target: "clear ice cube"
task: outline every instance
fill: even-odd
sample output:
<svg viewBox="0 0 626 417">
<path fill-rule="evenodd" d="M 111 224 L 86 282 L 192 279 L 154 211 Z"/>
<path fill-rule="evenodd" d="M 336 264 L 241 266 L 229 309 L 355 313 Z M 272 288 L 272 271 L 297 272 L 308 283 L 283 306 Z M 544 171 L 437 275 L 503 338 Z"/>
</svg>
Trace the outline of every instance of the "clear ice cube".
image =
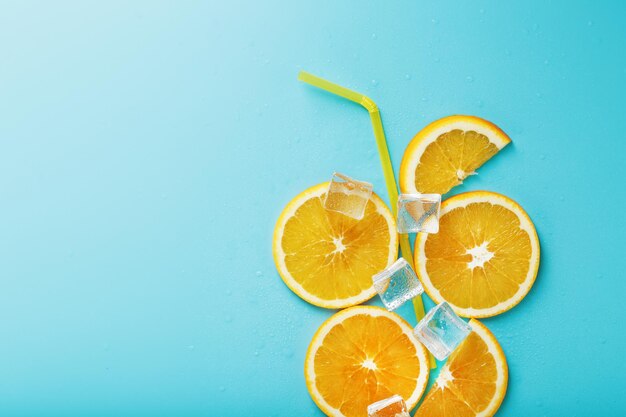
<svg viewBox="0 0 626 417">
<path fill-rule="evenodd" d="M 369 183 L 355 180 L 342 174 L 335 172 L 329 186 L 324 203 L 324 207 L 328 210 L 335 211 L 358 220 L 363 218 L 367 204 L 372 194 L 373 189 L 373 185 Z"/>
<path fill-rule="evenodd" d="M 398 232 L 403 234 L 420 232 L 431 233 L 437 233 L 439 229 L 439 215 L 441 203 L 441 195 L 437 194 L 400 194 L 398 201 L 398 211 L 397 224 Z"/>
<path fill-rule="evenodd" d="M 447 302 L 443 302 L 430 310 L 426 316 L 418 323 L 414 330 L 414 334 L 421 343 L 440 361 L 448 357 L 455 349 L 471 332 L 471 327 L 456 314 Z"/>
<path fill-rule="evenodd" d="M 405 403 L 402 397 L 398 395 L 393 395 L 393 396 L 368 405 L 368 417 L 410 417 Z"/>
<path fill-rule="evenodd" d="M 400 258 L 388 268 L 380 272 L 372 277 L 374 287 L 378 293 L 383 303 L 388 310 L 391 311 L 396 309 L 407 301 L 419 295 L 423 292 L 423 288 L 414 271 L 407 261 L 402 258 Z"/>
</svg>

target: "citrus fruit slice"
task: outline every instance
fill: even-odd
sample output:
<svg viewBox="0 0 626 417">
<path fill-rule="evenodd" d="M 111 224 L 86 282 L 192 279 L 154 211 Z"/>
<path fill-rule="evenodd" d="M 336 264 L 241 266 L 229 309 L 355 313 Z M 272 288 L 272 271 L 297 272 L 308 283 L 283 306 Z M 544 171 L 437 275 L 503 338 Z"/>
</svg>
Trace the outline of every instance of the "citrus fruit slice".
<svg viewBox="0 0 626 417">
<path fill-rule="evenodd" d="M 475 173 L 478 168 L 510 142 L 509 137 L 493 123 L 474 116 L 455 115 L 440 119 L 428 125 L 417 134 L 408 145 L 402 160 L 400 170 L 400 186 L 403 193 L 431 193 L 444 194 L 457 185 L 461 184 L 466 177 Z"/>
<path fill-rule="evenodd" d="M 442 202 L 439 222 L 440 228 L 438 234 L 417 234 L 415 252 L 416 269 L 427 294 L 438 303 L 446 300 L 458 314 L 465 317 L 489 317 L 508 310 L 520 302 L 529 291 L 535 280 L 539 266 L 540 252 L 539 240 L 534 225 L 524 210 L 515 201 L 497 193 L 485 191 L 476 191 L 457 195 Z"/>
<path fill-rule="evenodd" d="M 508 369 L 505 356 L 494 335 L 482 324 L 473 318 L 469 323 L 473 331 L 451 355 L 446 363 L 442 368 L 434 384 L 429 391 L 416 413 L 415 417 L 486 417 L 493 416 L 498 409 L 505 395 L 508 381 Z"/>
<path fill-rule="evenodd" d="M 322 411 L 329 416 L 348 417 L 366 417 L 368 405 L 396 394 L 404 398 L 409 409 L 413 408 L 424 391 L 428 380 L 429 370 L 426 349 L 411 335 L 411 326 L 396 314 L 378 307 L 366 306 L 357 306 L 338 312 L 321 325 L 310 343 L 305 360 L 305 379 L 310 395 Z"/>
<path fill-rule="evenodd" d="M 310 303 L 327 308 L 341 308 L 361 303 L 371 298 L 375 293 L 372 283 L 372 276 L 384 269 L 396 260 L 398 251 L 398 242 L 396 225 L 390 210 L 378 196 L 373 193 L 367 203 L 364 218 L 357 220 L 337 212 L 327 210 L 322 206 L 329 183 L 323 183 L 306 190 L 294 198 L 284 209 L 275 226 L 273 240 L 273 255 L 279 274 L 288 287 L 299 296 Z"/>
</svg>

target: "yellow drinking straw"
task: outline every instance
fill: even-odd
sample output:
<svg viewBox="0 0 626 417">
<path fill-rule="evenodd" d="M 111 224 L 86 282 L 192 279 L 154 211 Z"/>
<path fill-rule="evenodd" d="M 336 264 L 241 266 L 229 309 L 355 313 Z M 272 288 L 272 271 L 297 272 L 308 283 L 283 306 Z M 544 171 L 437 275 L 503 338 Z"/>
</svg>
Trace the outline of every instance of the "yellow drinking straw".
<svg viewBox="0 0 626 417">
<path fill-rule="evenodd" d="M 299 80 L 347 99 L 363 106 L 369 113 L 373 128 L 379 155 L 380 157 L 387 189 L 393 214 L 397 217 L 397 211 L 398 189 L 390 157 L 388 150 L 379 110 L 377 106 L 369 97 L 318 77 L 304 71 L 300 71 L 298 75 Z M 400 249 L 403 257 L 409 264 L 413 266 L 410 243 L 407 234 L 399 234 Z M 412 299 L 416 317 L 418 321 L 425 316 L 425 312 L 421 295 Z M 436 363 L 431 354 L 430 356 L 430 364 L 431 368 L 436 368 Z"/>
</svg>

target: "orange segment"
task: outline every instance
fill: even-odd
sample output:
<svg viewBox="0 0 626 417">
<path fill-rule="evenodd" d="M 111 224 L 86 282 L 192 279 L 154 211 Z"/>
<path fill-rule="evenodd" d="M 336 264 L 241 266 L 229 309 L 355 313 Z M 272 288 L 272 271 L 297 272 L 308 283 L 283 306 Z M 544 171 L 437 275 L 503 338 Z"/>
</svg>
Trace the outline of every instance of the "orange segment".
<svg viewBox="0 0 626 417">
<path fill-rule="evenodd" d="M 465 417 L 486 417 L 493 416 L 499 407 L 505 395 L 508 381 L 508 370 L 504 353 L 492 333 L 482 324 L 476 320 L 470 320 L 469 324 L 473 331 L 467 338 L 452 354 L 441 370 L 437 379 L 426 396 L 422 404 L 415 414 L 416 417 Z"/>
<path fill-rule="evenodd" d="M 430 193 L 445 194 L 453 187 L 462 183 L 467 176 L 475 174 L 476 170 L 511 141 L 508 136 L 494 124 L 478 117 L 457 115 L 443 118 L 428 125 L 415 136 L 409 144 L 403 157 L 400 170 L 400 186 L 403 193 Z"/>
<path fill-rule="evenodd" d="M 396 394 L 405 398 L 408 409 L 414 407 L 426 386 L 429 370 L 426 350 L 411 334 L 412 328 L 396 314 L 377 307 L 359 306 L 343 310 L 333 316 L 321 325 L 311 341 L 305 360 L 305 378 L 310 395 L 323 412 L 329 416 L 352 417 L 366 417 L 368 405 Z"/>
<path fill-rule="evenodd" d="M 467 317 L 489 317 L 506 311 L 521 301 L 533 285 L 538 271 L 540 251 L 538 238 L 533 223 L 523 209 L 511 199 L 493 192 L 478 191 L 458 195 L 444 201 L 441 208 L 439 233 L 435 234 L 419 234 L 416 239 L 415 261 L 417 271 L 427 293 L 436 302 L 447 301 L 458 314 Z"/>
<path fill-rule="evenodd" d="M 364 216 L 360 221 L 339 213 L 326 210 L 323 205 L 328 183 L 323 183 L 305 191 L 293 199 L 285 208 L 278 220 L 274 231 L 273 244 L 274 259 L 280 276 L 290 289 L 306 301 L 319 306 L 329 308 L 341 308 L 361 303 L 371 298 L 375 293 L 372 283 L 372 275 L 384 269 L 397 258 L 398 244 L 396 226 L 392 214 L 380 198 L 373 193 L 368 202 Z"/>
</svg>

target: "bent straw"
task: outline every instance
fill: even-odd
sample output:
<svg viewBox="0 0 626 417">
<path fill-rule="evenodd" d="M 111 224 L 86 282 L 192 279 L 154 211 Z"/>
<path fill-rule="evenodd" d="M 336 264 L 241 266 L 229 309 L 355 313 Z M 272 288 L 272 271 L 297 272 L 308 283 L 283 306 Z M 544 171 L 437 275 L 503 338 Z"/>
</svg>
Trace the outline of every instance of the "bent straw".
<svg viewBox="0 0 626 417">
<path fill-rule="evenodd" d="M 387 145 L 379 110 L 376 104 L 369 97 L 336 84 L 301 70 L 298 75 L 299 80 L 347 99 L 363 106 L 368 112 L 370 116 L 378 150 L 382 166 L 387 189 L 393 214 L 397 216 L 398 187 L 396 181 Z M 401 253 L 404 259 L 412 266 L 411 249 L 408 235 L 400 233 L 399 237 Z M 418 321 L 425 316 L 425 312 L 421 295 L 412 299 L 416 317 Z M 431 368 L 436 368 L 436 363 L 431 354 L 430 356 L 430 364 Z"/>
</svg>

